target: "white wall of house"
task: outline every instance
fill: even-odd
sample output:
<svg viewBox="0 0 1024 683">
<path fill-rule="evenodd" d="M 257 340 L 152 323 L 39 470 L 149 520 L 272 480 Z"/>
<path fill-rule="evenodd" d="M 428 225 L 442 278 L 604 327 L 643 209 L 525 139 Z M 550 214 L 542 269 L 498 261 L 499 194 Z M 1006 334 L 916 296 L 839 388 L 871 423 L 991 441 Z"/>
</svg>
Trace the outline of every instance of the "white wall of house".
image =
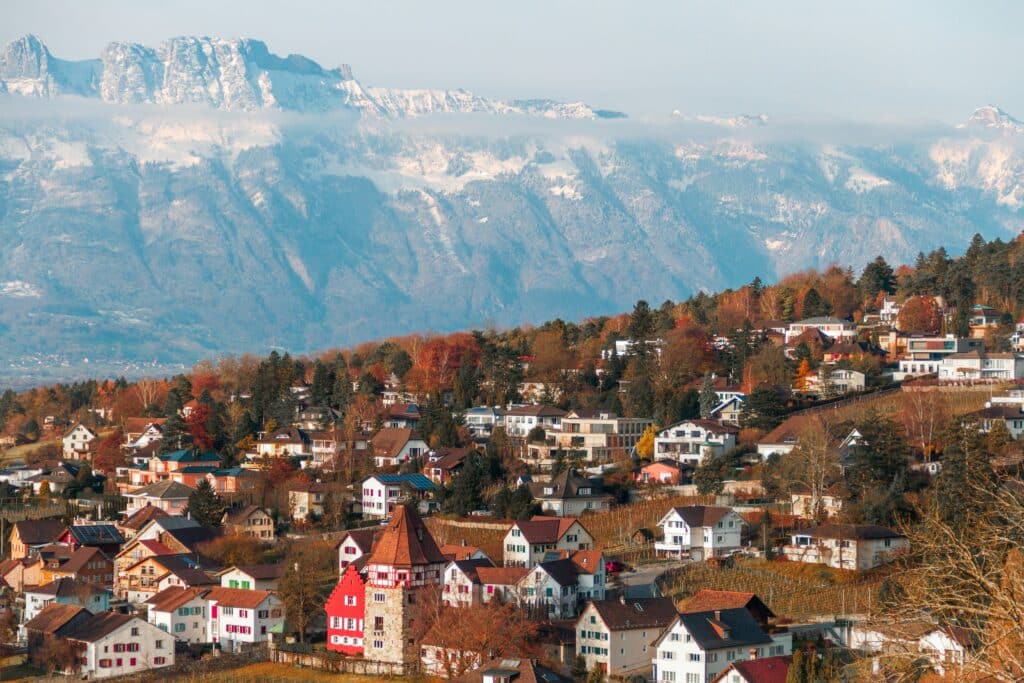
<svg viewBox="0 0 1024 683">
<path fill-rule="evenodd" d="M 210 642 L 207 630 L 208 623 L 207 602 L 204 597 L 198 596 L 171 611 L 156 611 L 150 604 L 148 615 L 149 623 L 173 636 L 176 640 L 192 643 L 205 643 Z"/>
<path fill-rule="evenodd" d="M 756 657 L 786 655 L 792 653 L 792 634 L 787 632 L 772 636 L 773 642 L 751 647 L 746 645 L 711 649 L 705 650 L 694 640 L 680 620 L 676 620 L 656 643 L 654 658 L 654 681 L 674 681 L 680 683 L 705 683 L 710 681 L 733 662 L 750 660 L 752 648 Z"/>
<path fill-rule="evenodd" d="M 467 607 L 480 602 L 481 597 L 480 584 L 476 584 L 453 562 L 448 564 L 443 574 L 442 603 L 448 606 L 457 607 Z"/>
<path fill-rule="evenodd" d="M 141 619 L 137 618 L 126 623 L 97 641 L 86 644 L 86 649 L 83 655 L 85 661 L 81 669 L 81 673 L 95 679 L 126 675 L 174 665 L 174 640 L 170 635 Z"/>
<path fill-rule="evenodd" d="M 555 543 L 529 543 L 515 524 L 506 534 L 503 544 L 504 548 L 504 562 L 506 566 L 520 566 L 530 568 L 543 560 L 545 553 L 560 550 L 574 551 L 579 550 L 585 550 L 593 548 L 593 538 L 581 524 L 575 521 Z"/>
<path fill-rule="evenodd" d="M 797 534 L 792 537 L 790 544 L 783 547 L 783 553 L 787 560 L 824 565 L 835 568 L 865 571 L 889 562 L 899 553 L 909 549 L 909 540 L 904 537 L 880 539 L 836 539 L 828 538 L 816 539 L 806 534 Z"/>
<path fill-rule="evenodd" d="M 220 643 L 222 650 L 229 652 L 237 652 L 243 645 L 268 641 L 271 628 L 283 621 L 283 610 L 280 602 L 276 596 L 271 595 L 256 608 L 243 608 L 218 605 L 211 600 L 208 610 L 209 617 L 208 630 L 214 642 Z"/>
<path fill-rule="evenodd" d="M 727 452 L 736 446 L 736 434 L 731 431 L 719 431 L 709 430 L 706 426 L 693 422 L 682 422 L 658 431 L 655 438 L 654 459 L 669 459 L 694 465 L 700 465 L 705 459 Z"/>
<path fill-rule="evenodd" d="M 542 566 L 536 566 L 518 582 L 519 601 L 523 604 L 532 607 L 546 606 L 548 617 L 558 619 L 570 618 L 576 616 L 578 588 L 576 584 L 562 586 L 545 571 Z"/>
<path fill-rule="evenodd" d="M 690 528 L 682 517 L 673 509 L 658 523 L 663 532 L 663 540 L 655 544 L 656 552 L 663 552 L 670 555 L 677 555 L 688 552 L 691 558 L 700 560 L 725 554 L 741 547 L 743 520 L 736 512 L 731 510 L 712 526 Z"/>
<path fill-rule="evenodd" d="M 576 625 L 576 635 L 577 651 L 586 661 L 588 671 L 598 664 L 602 665 L 610 677 L 651 665 L 653 649 L 650 644 L 659 637 L 663 630 L 655 628 L 627 629 L 612 632 L 601 618 L 596 609 L 588 605 L 581 614 Z"/>
</svg>

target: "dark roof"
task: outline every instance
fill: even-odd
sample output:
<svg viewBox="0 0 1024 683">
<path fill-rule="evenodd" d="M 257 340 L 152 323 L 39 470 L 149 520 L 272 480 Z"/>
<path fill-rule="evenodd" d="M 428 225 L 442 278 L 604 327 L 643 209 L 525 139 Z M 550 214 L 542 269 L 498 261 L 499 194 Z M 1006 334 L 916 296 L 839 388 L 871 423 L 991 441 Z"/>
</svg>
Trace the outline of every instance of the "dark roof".
<svg viewBox="0 0 1024 683">
<path fill-rule="evenodd" d="M 84 582 L 78 582 L 69 577 L 63 577 L 43 585 L 34 587 L 26 587 L 24 592 L 29 593 L 45 595 L 51 595 L 55 597 L 68 597 L 75 596 L 80 589 L 88 590 L 91 595 L 104 590 Z"/>
<path fill-rule="evenodd" d="M 91 616 L 90 612 L 81 606 L 56 603 L 49 603 L 35 617 L 24 624 L 26 630 L 50 634 L 56 633 L 81 614 Z"/>
<path fill-rule="evenodd" d="M 529 570 L 523 567 L 477 567 L 477 575 L 482 584 L 501 585 L 513 585 L 529 573 Z"/>
<path fill-rule="evenodd" d="M 666 432 L 674 429 L 683 424 L 692 424 L 714 434 L 738 434 L 740 430 L 736 427 L 729 425 L 725 425 L 716 421 L 701 419 L 688 419 L 673 424 L 660 430 L 660 432 Z"/>
<path fill-rule="evenodd" d="M 495 565 L 488 559 L 485 558 L 481 559 L 475 559 L 459 560 L 453 561 L 457 568 L 471 580 L 472 583 L 481 583 L 478 573 L 478 569 L 482 567 L 492 567 Z"/>
<path fill-rule="evenodd" d="M 14 527 L 23 543 L 28 546 L 45 544 L 54 541 L 61 536 L 66 527 L 60 520 L 44 519 L 46 520 L 24 520 L 15 522 Z"/>
<path fill-rule="evenodd" d="M 579 570 L 574 562 L 570 559 L 559 559 L 540 563 L 536 566 L 538 566 L 561 586 L 568 586 L 577 584 L 578 580 Z"/>
<path fill-rule="evenodd" d="M 82 545 L 95 545 L 120 544 L 124 542 L 124 537 L 116 527 L 112 524 L 97 524 L 93 525 L 75 525 L 68 527 L 69 531 L 76 541 Z"/>
<path fill-rule="evenodd" d="M 678 616 L 679 620 L 697 643 L 703 650 L 764 644 L 773 642 L 750 613 L 744 608 L 692 613 L 683 613 Z"/>
<path fill-rule="evenodd" d="M 429 530 L 416 512 L 408 506 L 400 505 L 395 508 L 387 526 L 374 546 L 368 563 L 404 567 L 408 567 L 431 564 L 441 564 L 446 562 Z"/>
<path fill-rule="evenodd" d="M 658 597 L 660 598 L 643 598 L 627 600 L 603 600 L 593 601 L 592 605 L 608 628 L 613 631 L 643 628 L 663 628 L 673 622 L 678 614 L 671 598 Z"/>
<path fill-rule="evenodd" d="M 526 406 L 516 406 L 506 411 L 505 414 L 514 416 L 519 415 L 523 416 L 546 417 L 563 417 L 568 413 L 555 407 L 543 405 L 528 405 Z"/>
<path fill-rule="evenodd" d="M 686 523 L 690 528 L 712 526 L 733 510 L 729 507 L 709 506 L 687 506 L 673 508 L 676 512 Z"/>
<path fill-rule="evenodd" d="M 340 546 L 346 538 L 351 538 L 363 554 L 367 554 L 371 552 L 374 542 L 381 532 L 379 528 L 366 528 L 349 530 L 338 544 Z"/>
<path fill-rule="evenodd" d="M 594 479 L 583 477 L 573 468 L 568 468 L 554 477 L 548 482 L 534 482 L 528 485 L 534 498 L 551 499 L 582 498 L 598 498 L 606 496 L 603 490 L 603 482 L 600 478 Z M 580 495 L 579 491 L 584 488 L 590 489 L 590 493 L 585 496 Z M 553 489 L 552 494 L 544 493 L 549 488 Z"/>
<path fill-rule="evenodd" d="M 157 457 L 162 461 L 185 462 L 220 462 L 220 456 L 212 452 L 200 452 L 194 449 L 184 449 L 163 454 Z"/>
<path fill-rule="evenodd" d="M 218 529 L 207 526 L 198 526 L 190 528 L 180 528 L 170 529 L 164 532 L 173 538 L 184 546 L 191 550 L 195 550 L 197 545 L 217 538 L 222 532 Z"/>
<path fill-rule="evenodd" d="M 92 546 L 85 546 L 78 549 L 71 555 L 69 559 L 60 566 L 59 571 L 65 573 L 77 573 L 89 562 L 97 556 L 104 560 L 109 560 L 98 547 Z"/>
<path fill-rule="evenodd" d="M 889 528 L 877 525 L 833 524 L 825 524 L 806 532 L 800 533 L 807 533 L 814 538 L 870 540 L 893 538 L 902 538 L 901 534 Z"/>
<path fill-rule="evenodd" d="M 219 582 L 201 568 L 200 564 L 191 555 L 181 554 L 176 555 L 158 556 L 152 559 L 169 573 L 174 575 L 186 582 L 190 586 L 198 586 L 215 584 Z M 215 571 L 212 567 L 209 571 Z"/>
<path fill-rule="evenodd" d="M 393 484 L 406 485 L 416 490 L 425 491 L 437 488 L 435 483 L 421 473 L 403 473 L 399 474 L 375 474 L 370 477 L 386 484 Z"/>
<path fill-rule="evenodd" d="M 225 513 L 227 523 L 236 523 L 243 522 L 256 512 L 262 510 L 258 506 L 251 504 L 228 509 Z"/>
<path fill-rule="evenodd" d="M 759 440 L 757 443 L 767 445 L 776 445 L 780 444 L 789 445 L 795 445 L 798 441 L 801 434 L 805 432 L 815 417 L 809 414 L 797 414 L 789 417 Z"/>
<path fill-rule="evenodd" d="M 108 611 L 99 613 L 78 625 L 67 637 L 76 640 L 86 642 L 94 642 L 102 638 L 131 621 L 137 620 L 141 623 L 148 623 L 143 620 L 131 615 Z"/>
<path fill-rule="evenodd" d="M 243 565 L 230 567 L 222 571 L 221 574 L 234 570 L 238 570 L 257 580 L 273 580 L 281 577 L 285 568 L 284 564 L 280 563 L 276 564 Z"/>
</svg>

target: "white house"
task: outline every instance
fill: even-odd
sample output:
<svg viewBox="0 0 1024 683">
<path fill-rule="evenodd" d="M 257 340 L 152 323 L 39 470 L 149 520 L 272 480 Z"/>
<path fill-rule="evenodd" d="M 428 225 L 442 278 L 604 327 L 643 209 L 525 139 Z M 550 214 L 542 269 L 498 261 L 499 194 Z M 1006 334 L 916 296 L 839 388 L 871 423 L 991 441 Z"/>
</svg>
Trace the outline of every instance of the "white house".
<svg viewBox="0 0 1024 683">
<path fill-rule="evenodd" d="M 910 375 L 938 374 L 943 360 L 950 356 L 982 349 L 984 340 L 979 339 L 959 338 L 951 334 L 943 336 L 915 336 L 907 339 L 905 356 L 900 359 L 897 378 Z"/>
<path fill-rule="evenodd" d="M 482 583 L 477 571 L 481 567 L 493 567 L 493 563 L 488 559 L 468 559 L 452 561 L 448 564 L 443 573 L 443 589 L 442 601 L 444 605 L 455 607 L 468 607 L 482 602 Z"/>
<path fill-rule="evenodd" d="M 362 482 L 362 510 L 364 518 L 387 518 L 404 497 L 424 498 L 437 489 L 437 485 L 425 475 L 418 473 L 386 474 L 374 474 Z"/>
<path fill-rule="evenodd" d="M 122 676 L 173 665 L 175 656 L 174 639 L 168 634 L 140 618 L 116 612 L 107 612 L 96 614 L 76 628 L 66 639 L 82 644 L 83 650 L 80 656 L 80 675 L 94 679 Z"/>
<path fill-rule="evenodd" d="M 100 587 L 87 584 L 79 584 L 73 579 L 69 577 L 63 577 L 39 586 L 25 586 L 23 591 L 24 599 L 24 610 L 22 623 L 26 623 L 32 619 L 49 604 L 77 605 L 86 609 L 94 614 L 109 609 L 110 592 Z"/>
<path fill-rule="evenodd" d="M 864 390 L 866 385 L 866 375 L 862 372 L 848 369 L 834 368 L 822 365 L 817 374 L 813 374 L 806 378 L 806 391 L 818 395 L 835 395 L 849 393 Z"/>
<path fill-rule="evenodd" d="M 538 563 L 518 582 L 517 589 L 519 602 L 549 618 L 556 619 L 570 618 L 576 616 L 579 599 L 578 571 L 574 563 L 567 558 Z"/>
<path fill-rule="evenodd" d="M 736 426 L 740 425 L 740 419 L 746 399 L 744 395 L 735 395 L 723 400 L 711 410 L 710 418 L 718 421 L 722 424 Z"/>
<path fill-rule="evenodd" d="M 700 465 L 704 460 L 727 452 L 735 447 L 739 428 L 709 420 L 684 420 L 661 430 L 655 436 L 654 459 L 669 459 L 695 466 Z"/>
<path fill-rule="evenodd" d="M 963 629 L 952 627 L 943 627 L 928 621 L 916 621 L 855 623 L 849 630 L 849 642 L 845 644 L 852 649 L 891 656 L 903 655 L 915 659 L 925 657 L 940 676 L 965 665 L 972 651 L 971 635 Z"/>
<path fill-rule="evenodd" d="M 505 431 L 508 436 L 523 438 L 527 436 L 534 427 L 541 427 L 545 429 L 560 429 L 562 418 L 566 415 L 565 411 L 551 406 L 539 405 L 514 406 L 506 411 L 503 417 Z"/>
<path fill-rule="evenodd" d="M 408 427 L 384 427 L 375 434 L 370 441 L 370 444 L 374 459 L 377 468 L 394 467 L 413 459 L 421 457 L 427 453 L 429 446 L 416 431 Z"/>
<path fill-rule="evenodd" d="M 63 457 L 67 459 L 78 459 L 90 451 L 91 443 L 97 438 L 97 434 L 85 426 L 81 423 L 77 423 L 74 427 L 65 434 L 62 440 L 63 446 Z"/>
<path fill-rule="evenodd" d="M 989 353 L 982 350 L 976 350 L 968 352 L 946 356 L 939 364 L 938 373 L 939 380 L 951 381 L 962 380 L 1015 380 L 1024 378 L 1024 355 L 1009 352 L 1003 353 Z"/>
<path fill-rule="evenodd" d="M 208 625 L 207 603 L 206 596 L 211 589 L 200 587 L 169 587 L 146 601 L 148 609 L 148 622 L 182 642 L 195 643 L 209 643 L 210 639 L 207 629 Z"/>
<path fill-rule="evenodd" d="M 156 507 L 172 515 L 182 515 L 187 507 L 189 495 L 195 490 L 190 487 L 170 479 L 156 482 L 124 494 L 128 501 L 128 505 L 125 515 L 129 516 L 149 505 Z"/>
<path fill-rule="evenodd" d="M 546 482 L 531 482 L 528 487 L 535 501 L 544 513 L 561 517 L 574 517 L 589 511 L 609 510 L 612 497 L 604 492 L 602 479 L 583 477 L 575 469 L 570 467 Z"/>
<path fill-rule="evenodd" d="M 808 318 L 791 324 L 786 332 L 785 343 L 789 344 L 794 339 L 809 330 L 815 330 L 835 341 L 855 341 L 857 337 L 857 331 L 856 326 L 853 322 L 829 316 Z"/>
<path fill-rule="evenodd" d="M 826 524 L 816 528 L 796 533 L 791 537 L 791 544 L 783 547 L 783 553 L 787 560 L 826 565 L 838 569 L 865 570 L 879 566 L 893 560 L 900 553 L 909 550 L 909 539 L 883 526 L 846 524 Z"/>
<path fill-rule="evenodd" d="M 578 654 L 583 657 L 589 671 L 600 665 L 609 676 L 623 676 L 636 671 L 649 672 L 652 658 L 651 645 L 674 620 L 678 614 L 671 598 L 641 598 L 627 599 L 623 597 L 615 600 L 599 600 L 591 602 L 585 607 L 576 623 L 576 641 Z"/>
<path fill-rule="evenodd" d="M 481 439 L 489 439 L 493 433 L 494 428 L 499 425 L 503 425 L 503 413 L 498 409 L 484 406 L 471 408 L 464 413 L 464 418 L 465 424 L 474 438 Z"/>
<path fill-rule="evenodd" d="M 375 528 L 350 529 L 338 544 L 339 566 L 339 575 L 344 573 L 347 566 L 354 562 L 359 562 L 371 552 L 374 539 L 379 530 Z"/>
<path fill-rule="evenodd" d="M 281 563 L 268 564 L 236 566 L 229 567 L 218 574 L 221 587 L 255 590 L 272 591 L 277 589 L 279 580 L 284 571 L 285 565 Z"/>
<path fill-rule="evenodd" d="M 503 541 L 505 565 L 531 568 L 543 560 L 547 553 L 562 550 L 571 552 L 593 549 L 593 537 L 577 519 L 564 517 L 556 518 L 535 516 L 530 520 L 516 521 L 506 534 Z"/>
<path fill-rule="evenodd" d="M 792 650 L 792 635 L 788 632 L 770 635 L 764 631 L 748 610 L 741 608 L 679 614 L 672 623 L 655 642 L 655 655 L 653 659 L 654 680 L 687 683 L 705 683 L 710 681 L 733 662 L 790 654 Z"/>
<path fill-rule="evenodd" d="M 738 513 L 727 507 L 703 506 L 689 506 L 671 508 L 658 523 L 663 532 L 663 539 L 655 544 L 656 553 L 679 557 L 688 552 L 690 558 L 698 561 L 713 557 L 727 554 L 740 548 L 743 520 Z"/>
<path fill-rule="evenodd" d="M 284 615 L 282 604 L 275 594 L 266 591 L 215 587 L 207 594 L 209 619 L 208 630 L 213 643 L 219 643 L 222 650 L 229 652 L 238 652 L 252 644 L 267 641 L 272 627 L 283 625 Z"/>
</svg>

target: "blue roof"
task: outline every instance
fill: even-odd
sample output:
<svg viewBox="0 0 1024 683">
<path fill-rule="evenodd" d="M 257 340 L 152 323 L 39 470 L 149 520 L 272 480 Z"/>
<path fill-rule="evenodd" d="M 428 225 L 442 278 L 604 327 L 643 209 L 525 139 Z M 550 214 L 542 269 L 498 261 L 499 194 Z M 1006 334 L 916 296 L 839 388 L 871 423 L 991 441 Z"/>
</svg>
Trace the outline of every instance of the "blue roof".
<svg viewBox="0 0 1024 683">
<path fill-rule="evenodd" d="M 383 483 L 392 484 L 407 484 L 416 489 L 421 490 L 428 490 L 436 487 L 435 483 L 421 473 L 406 473 L 402 474 L 377 474 L 372 477 Z"/>
<path fill-rule="evenodd" d="M 217 471 L 218 467 L 217 466 L 201 465 L 190 465 L 178 470 L 183 473 L 194 474 L 204 474 Z"/>
<path fill-rule="evenodd" d="M 231 467 L 233 468 L 222 469 L 218 469 L 213 472 L 214 476 L 238 476 L 245 470 L 240 467 Z"/>
<path fill-rule="evenodd" d="M 200 453 L 193 450 L 179 450 L 157 456 L 161 461 L 182 462 L 220 462 L 220 457 L 216 453 L 210 452 Z"/>
</svg>

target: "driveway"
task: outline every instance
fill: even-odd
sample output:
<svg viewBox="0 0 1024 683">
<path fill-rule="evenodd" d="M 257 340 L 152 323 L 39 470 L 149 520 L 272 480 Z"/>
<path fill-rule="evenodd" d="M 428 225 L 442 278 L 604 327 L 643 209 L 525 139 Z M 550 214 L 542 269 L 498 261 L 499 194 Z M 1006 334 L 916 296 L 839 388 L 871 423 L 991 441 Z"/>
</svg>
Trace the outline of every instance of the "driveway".
<svg viewBox="0 0 1024 683">
<path fill-rule="evenodd" d="M 663 573 L 672 568 L 679 566 L 680 561 L 663 561 L 655 563 L 642 565 L 633 570 L 621 572 L 618 577 L 618 586 L 622 587 L 626 598 L 641 598 L 660 597 L 656 582 L 657 578 Z"/>
</svg>

